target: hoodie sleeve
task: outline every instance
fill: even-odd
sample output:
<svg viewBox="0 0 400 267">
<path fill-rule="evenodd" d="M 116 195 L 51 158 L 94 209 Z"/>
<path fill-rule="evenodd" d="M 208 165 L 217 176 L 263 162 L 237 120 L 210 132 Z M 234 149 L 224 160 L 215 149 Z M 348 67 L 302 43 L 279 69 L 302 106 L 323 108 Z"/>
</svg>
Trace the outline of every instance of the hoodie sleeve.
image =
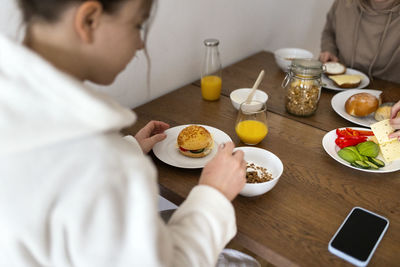
<svg viewBox="0 0 400 267">
<path fill-rule="evenodd" d="M 148 157 L 137 151 L 136 156 L 125 159 L 122 164 L 117 160 L 94 165 L 81 181 L 79 188 L 70 193 L 69 201 L 61 207 L 63 217 L 55 216 L 60 219 L 52 220 L 51 227 L 52 251 L 58 251 L 54 257 L 56 266 L 64 266 L 66 262 L 74 266 L 95 266 L 99 267 L 114 266 L 214 266 L 221 251 L 236 233 L 236 224 L 233 206 L 224 195 L 217 190 L 208 186 L 202 185 L 195 186 L 181 206 L 176 211 L 168 224 L 164 223 L 158 212 L 158 197 L 157 174 Z M 114 154 L 108 154 L 112 158 L 119 157 Z"/>
<path fill-rule="evenodd" d="M 336 56 L 337 56 L 338 52 L 336 42 L 336 29 L 335 25 L 336 21 L 336 14 L 335 16 L 337 6 L 339 0 L 336 0 L 333 4 L 327 15 L 327 18 L 325 26 L 322 33 L 321 42 L 321 52 L 329 52 Z"/>
<path fill-rule="evenodd" d="M 168 223 L 166 231 L 162 239 L 167 238 L 171 248 L 168 266 L 215 266 L 219 254 L 236 233 L 236 224 L 234 210 L 232 204 L 226 198 L 226 197 L 217 190 L 211 187 L 203 185 L 199 185 L 193 188 L 193 189 L 184 203 L 176 211 Z"/>
</svg>

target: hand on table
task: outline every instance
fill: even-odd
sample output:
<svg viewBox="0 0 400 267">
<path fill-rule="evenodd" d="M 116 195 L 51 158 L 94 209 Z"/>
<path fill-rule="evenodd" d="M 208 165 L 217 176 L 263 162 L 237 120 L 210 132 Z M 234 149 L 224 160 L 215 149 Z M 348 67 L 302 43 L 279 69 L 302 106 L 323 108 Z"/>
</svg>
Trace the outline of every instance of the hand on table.
<svg viewBox="0 0 400 267">
<path fill-rule="evenodd" d="M 151 121 L 145 125 L 142 129 L 138 131 L 135 137 L 138 142 L 144 153 L 148 153 L 153 147 L 155 144 L 165 139 L 167 135 L 163 132 L 170 127 L 169 126 L 168 124 L 160 121 Z"/>
<path fill-rule="evenodd" d="M 319 58 L 319 60 L 323 63 L 325 63 L 329 61 L 338 62 L 339 60 L 336 56 L 331 53 L 326 51 L 327 52 L 321 52 Z"/>
<path fill-rule="evenodd" d="M 234 145 L 231 141 L 224 145 L 220 145 L 216 155 L 204 168 L 200 177 L 199 184 L 208 185 L 220 191 L 230 202 L 234 199 L 244 186 L 246 181 L 246 163 L 244 160 L 244 152 L 239 150 L 233 153 Z"/>
<path fill-rule="evenodd" d="M 395 138 L 397 137 L 400 141 L 400 117 L 396 117 L 398 112 L 400 112 L 400 101 L 399 101 L 392 107 L 391 112 L 390 123 L 392 127 L 396 130 L 398 130 L 388 136 L 390 137 L 388 138 Z"/>
</svg>

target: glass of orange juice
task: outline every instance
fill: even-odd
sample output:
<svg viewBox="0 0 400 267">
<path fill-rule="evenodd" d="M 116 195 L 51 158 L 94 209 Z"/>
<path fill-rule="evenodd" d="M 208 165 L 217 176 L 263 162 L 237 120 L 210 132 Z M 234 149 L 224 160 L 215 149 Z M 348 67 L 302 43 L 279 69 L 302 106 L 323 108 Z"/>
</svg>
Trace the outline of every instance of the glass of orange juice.
<svg viewBox="0 0 400 267">
<path fill-rule="evenodd" d="M 266 104 L 259 101 L 253 100 L 250 104 L 243 102 L 240 106 L 238 116 L 236 121 L 235 130 L 238 136 L 243 143 L 250 145 L 255 145 L 261 142 L 266 136 L 268 132 L 267 120 L 266 115 Z"/>
</svg>

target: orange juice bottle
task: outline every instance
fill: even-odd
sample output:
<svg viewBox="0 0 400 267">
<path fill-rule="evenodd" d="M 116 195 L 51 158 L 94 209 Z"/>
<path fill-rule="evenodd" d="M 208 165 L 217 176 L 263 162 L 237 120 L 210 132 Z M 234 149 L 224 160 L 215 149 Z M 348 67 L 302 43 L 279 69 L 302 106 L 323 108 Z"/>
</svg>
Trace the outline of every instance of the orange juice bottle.
<svg viewBox="0 0 400 267">
<path fill-rule="evenodd" d="M 206 49 L 201 76 L 201 91 L 203 99 L 211 101 L 214 101 L 219 99 L 221 93 L 222 81 L 221 70 L 222 68 L 218 49 L 219 41 L 216 39 L 206 39 L 204 42 Z"/>
<path fill-rule="evenodd" d="M 205 100 L 209 100 L 211 101 L 219 99 L 221 91 L 222 81 L 222 80 L 219 76 L 213 75 L 209 75 L 211 76 L 206 76 L 202 77 L 201 82 L 201 89 L 202 95 Z"/>
</svg>

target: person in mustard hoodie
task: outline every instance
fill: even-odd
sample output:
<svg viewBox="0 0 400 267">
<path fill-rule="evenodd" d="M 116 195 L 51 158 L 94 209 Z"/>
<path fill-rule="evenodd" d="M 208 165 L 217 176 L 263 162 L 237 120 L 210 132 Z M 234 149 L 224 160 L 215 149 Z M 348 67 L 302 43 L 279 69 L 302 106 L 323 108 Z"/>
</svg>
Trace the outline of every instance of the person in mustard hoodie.
<svg viewBox="0 0 400 267">
<path fill-rule="evenodd" d="M 335 0 L 327 16 L 326 24 L 322 34 L 320 60 L 324 63 L 328 61 L 338 61 L 349 67 L 362 71 L 370 76 L 394 82 L 400 83 L 400 0 Z"/>
</svg>

